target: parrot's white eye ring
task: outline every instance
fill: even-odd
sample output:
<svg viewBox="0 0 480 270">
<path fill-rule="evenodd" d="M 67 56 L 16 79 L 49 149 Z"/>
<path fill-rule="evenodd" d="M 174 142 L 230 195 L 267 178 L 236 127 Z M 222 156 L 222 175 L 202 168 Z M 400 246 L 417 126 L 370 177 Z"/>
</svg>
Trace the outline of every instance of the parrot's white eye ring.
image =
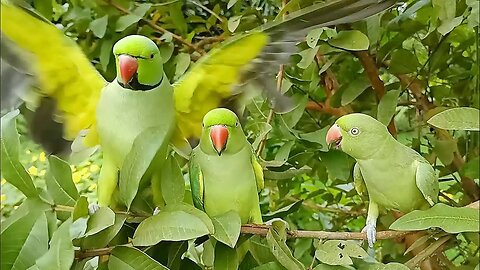
<svg viewBox="0 0 480 270">
<path fill-rule="evenodd" d="M 154 54 L 152 53 L 150 56 L 151 60 L 152 59 L 154 58 Z"/>
<path fill-rule="evenodd" d="M 358 135 L 360 132 L 358 128 L 354 127 L 350 129 L 349 133 L 354 136 Z"/>
<path fill-rule="evenodd" d="M 239 123 L 237 120 L 235 123 L 235 127 L 238 127 Z"/>
</svg>

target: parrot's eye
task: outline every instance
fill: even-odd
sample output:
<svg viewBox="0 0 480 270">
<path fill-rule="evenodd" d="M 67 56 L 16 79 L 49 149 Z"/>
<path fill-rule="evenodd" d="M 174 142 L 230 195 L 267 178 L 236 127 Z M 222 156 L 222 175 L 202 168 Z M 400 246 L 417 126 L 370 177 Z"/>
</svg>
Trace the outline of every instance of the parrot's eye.
<svg viewBox="0 0 480 270">
<path fill-rule="evenodd" d="M 154 58 L 154 54 L 152 53 L 150 56 L 151 60 L 152 59 Z"/>
<path fill-rule="evenodd" d="M 359 134 L 360 132 L 358 128 L 354 127 L 348 132 L 352 135 L 355 136 Z"/>
<path fill-rule="evenodd" d="M 235 123 L 235 127 L 238 127 L 239 123 L 238 121 L 236 122 Z"/>
</svg>

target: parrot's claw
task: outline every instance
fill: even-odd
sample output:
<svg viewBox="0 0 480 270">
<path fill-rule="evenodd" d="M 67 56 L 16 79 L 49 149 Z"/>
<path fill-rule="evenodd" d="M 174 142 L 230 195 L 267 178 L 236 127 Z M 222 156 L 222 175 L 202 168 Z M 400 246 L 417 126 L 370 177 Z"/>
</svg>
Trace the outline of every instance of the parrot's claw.
<svg viewBox="0 0 480 270">
<path fill-rule="evenodd" d="M 99 210 L 100 206 L 98 204 L 94 203 L 90 203 L 88 207 L 89 214 L 92 215 Z"/>
<path fill-rule="evenodd" d="M 156 206 L 153 212 L 153 215 L 158 215 L 156 214 L 160 213 L 160 209 L 157 207 Z"/>
<path fill-rule="evenodd" d="M 367 222 L 366 226 L 361 230 L 363 231 L 361 232 L 366 233 L 369 247 L 373 247 L 376 240 L 376 225 L 373 223 L 371 223 Z"/>
</svg>

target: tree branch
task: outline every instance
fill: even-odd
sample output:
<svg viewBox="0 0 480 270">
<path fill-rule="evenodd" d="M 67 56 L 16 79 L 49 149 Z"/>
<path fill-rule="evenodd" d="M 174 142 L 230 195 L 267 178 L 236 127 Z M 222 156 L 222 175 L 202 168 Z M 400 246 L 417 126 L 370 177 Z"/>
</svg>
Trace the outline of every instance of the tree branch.
<svg viewBox="0 0 480 270">
<path fill-rule="evenodd" d="M 297 230 L 287 230 L 287 236 L 290 238 L 314 238 L 318 239 L 339 240 L 366 240 L 367 238 L 366 233 L 356 232 L 337 232 L 319 231 Z M 246 224 L 241 226 L 241 233 L 246 234 L 251 234 L 263 236 L 266 236 L 270 227 L 269 225 Z M 389 239 L 402 237 L 413 232 L 395 231 L 378 231 L 376 235 L 377 235 L 377 239 Z"/>
</svg>

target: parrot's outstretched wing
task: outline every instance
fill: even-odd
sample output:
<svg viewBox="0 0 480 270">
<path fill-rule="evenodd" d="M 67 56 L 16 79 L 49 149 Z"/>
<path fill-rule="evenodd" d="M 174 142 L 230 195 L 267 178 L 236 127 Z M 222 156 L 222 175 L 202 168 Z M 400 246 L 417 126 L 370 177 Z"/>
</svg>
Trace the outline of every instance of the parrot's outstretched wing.
<svg viewBox="0 0 480 270">
<path fill-rule="evenodd" d="M 203 175 L 201 169 L 199 165 L 196 161 L 195 158 L 195 154 L 193 153 L 190 159 L 189 164 L 189 173 L 190 185 L 192 196 L 193 202 L 195 207 L 203 211 L 204 211 L 204 182 Z"/>
<path fill-rule="evenodd" d="M 326 3 L 316 4 L 292 13 L 281 20 L 267 24 L 246 34 L 236 36 L 225 42 L 200 59 L 175 85 L 175 103 L 178 115 L 179 127 L 185 137 L 199 137 L 201 130 L 201 120 L 208 111 L 219 106 L 223 99 L 234 94 L 234 87 L 240 87 L 246 83 L 258 84 L 272 105 L 278 112 L 285 112 L 292 108 L 290 100 L 280 94 L 276 89 L 276 84 L 273 76 L 278 70 L 279 65 L 288 63 L 290 56 L 297 52 L 296 43 L 302 40 L 311 29 L 318 27 L 330 26 L 345 23 L 350 23 L 361 20 L 386 9 L 394 4 L 396 0 L 339 0 Z"/>
<path fill-rule="evenodd" d="M 90 62 L 76 43 L 64 36 L 64 34 L 52 24 L 30 9 L 12 4 L 2 0 L 1 5 L 1 28 L 2 36 L 5 37 L 21 51 L 23 56 L 29 56 L 22 61 L 30 63 L 28 74 L 32 74 L 35 90 L 42 96 L 51 98 L 56 106 L 55 117 L 64 123 L 64 135 L 66 139 L 73 140 L 81 130 L 90 128 L 94 125 L 95 117 L 95 109 L 102 89 L 107 83 Z M 11 85 L 10 78 L 2 77 L 2 84 Z M 90 145 L 97 143 L 94 137 L 84 140 Z M 2 61 L 8 61 L 8 57 L 2 49 Z M 4 91 L 12 91 L 2 87 L 2 96 Z"/>
<path fill-rule="evenodd" d="M 257 191 L 259 192 L 264 189 L 264 178 L 263 169 L 261 165 L 258 161 L 254 153 L 252 151 L 252 156 L 251 160 L 254 171 L 257 187 Z"/>
<path fill-rule="evenodd" d="M 355 189 L 360 196 L 364 196 L 368 195 L 368 191 L 361 172 L 360 167 L 357 162 L 356 164 L 355 162 L 353 173 L 354 185 Z"/>
<path fill-rule="evenodd" d="M 415 176 L 416 180 L 416 184 L 419 189 L 429 204 L 432 206 L 438 201 L 439 185 L 437 177 L 432 165 L 421 162 L 415 161 L 417 163 L 417 167 Z"/>
</svg>

